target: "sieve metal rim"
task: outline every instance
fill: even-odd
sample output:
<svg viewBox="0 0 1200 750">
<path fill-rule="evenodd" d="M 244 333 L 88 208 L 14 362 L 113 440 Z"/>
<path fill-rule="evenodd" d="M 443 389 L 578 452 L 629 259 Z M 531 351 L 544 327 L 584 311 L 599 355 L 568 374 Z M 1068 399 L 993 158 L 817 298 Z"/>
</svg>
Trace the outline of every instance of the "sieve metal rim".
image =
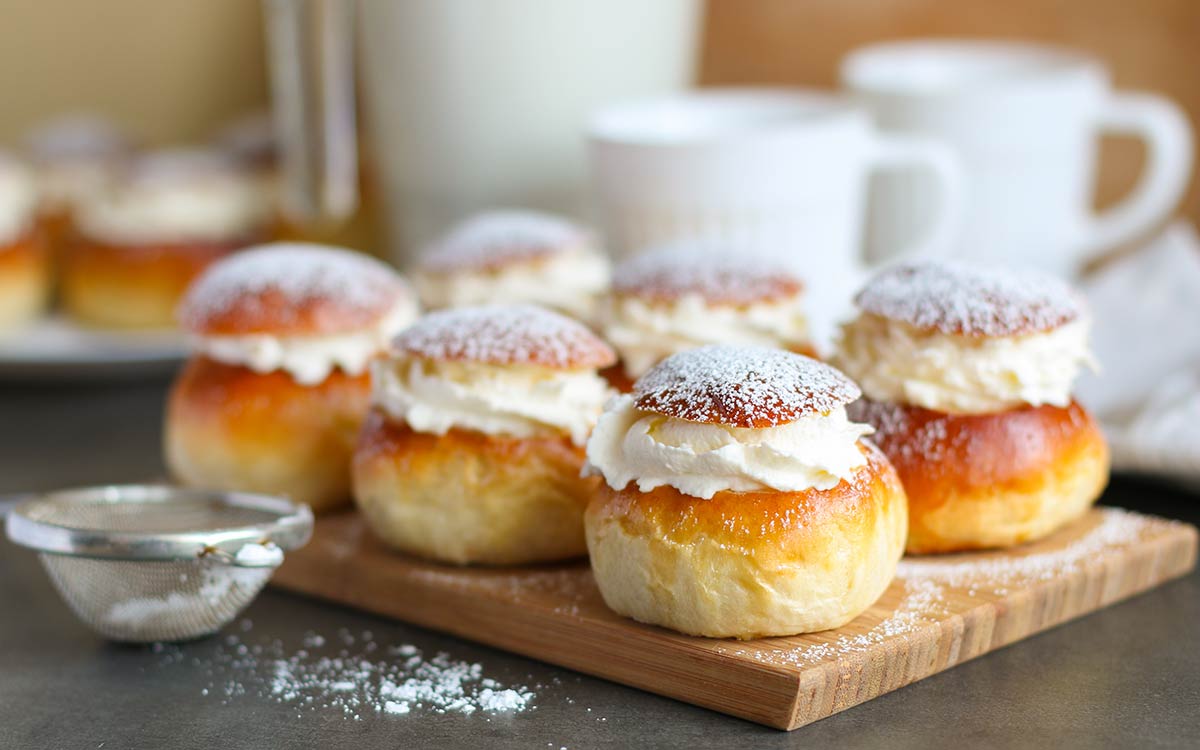
<svg viewBox="0 0 1200 750">
<path fill-rule="evenodd" d="M 13 543 L 47 554 L 126 561 L 178 561 L 193 560 L 215 551 L 231 561 L 244 544 L 272 542 L 286 552 L 303 546 L 311 536 L 314 516 L 308 506 L 282 498 L 251 493 L 187 488 L 156 484 L 129 484 L 85 487 L 35 494 L 15 507 L 6 519 L 6 534 Z M 79 503 L 167 503 L 179 500 L 220 502 L 229 506 L 276 514 L 277 518 L 271 521 L 200 531 L 168 532 L 113 531 L 72 527 L 35 518 L 31 515 L 48 504 Z"/>
</svg>

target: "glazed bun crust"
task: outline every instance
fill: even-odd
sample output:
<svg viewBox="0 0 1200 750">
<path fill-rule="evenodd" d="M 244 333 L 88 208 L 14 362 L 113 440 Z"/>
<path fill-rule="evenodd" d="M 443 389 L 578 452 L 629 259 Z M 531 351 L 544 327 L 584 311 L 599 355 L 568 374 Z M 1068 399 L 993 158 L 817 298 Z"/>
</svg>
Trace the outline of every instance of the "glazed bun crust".
<svg viewBox="0 0 1200 750">
<path fill-rule="evenodd" d="M 312 506 L 319 513 L 350 504 L 350 461 L 357 432 L 368 407 L 370 390 L 369 375 L 350 376 L 336 369 L 320 385 L 302 386 L 282 371 L 260 374 L 243 367 L 223 364 L 203 357 L 195 357 L 184 367 L 169 397 L 165 429 L 165 453 L 170 471 L 181 483 L 192 486 L 241 490 L 283 495 Z"/>
<path fill-rule="evenodd" d="M 588 500 L 595 492 L 600 480 L 580 477 L 585 452 L 564 437 L 513 438 L 452 429 L 442 436 L 417 432 L 373 409 L 365 423 L 354 458 L 354 491 L 356 502 L 371 528 L 392 548 L 421 557 L 456 564 L 514 565 L 568 559 L 586 555 L 582 518 Z"/>
<path fill-rule="evenodd" d="M 51 283 L 50 257 L 45 246 L 36 235 L 30 234 L 5 247 L 0 247 L 0 329 L 16 326 L 31 321 L 48 307 Z"/>
<path fill-rule="evenodd" d="M 588 507 L 585 525 L 595 579 L 608 606 L 622 615 L 694 635 L 748 639 L 819 631 L 844 625 L 874 603 L 890 583 L 903 550 L 907 526 L 905 494 L 894 470 L 880 451 L 868 441 L 858 443 L 868 461 L 851 481 L 843 481 L 832 489 L 795 492 L 722 492 L 707 500 L 687 496 L 668 486 L 642 493 L 633 485 L 614 491 L 605 484 Z"/>
<path fill-rule="evenodd" d="M 1006 547 L 1042 538 L 1084 513 L 1103 491 L 1109 477 L 1109 452 L 1104 437 L 1092 416 L 1076 402 L 1064 408 L 1046 405 L 978 415 L 955 415 L 909 406 L 865 402 L 854 407 L 850 416 L 872 423 L 877 431 L 872 437 L 894 464 L 909 497 L 910 528 L 907 552 L 919 554 Z"/>
<path fill-rule="evenodd" d="M 133 247 L 113 245 L 79 237 L 63 254 L 60 284 L 63 302 L 68 312 L 81 323 L 108 328 L 159 329 L 175 327 L 175 309 L 189 284 L 210 264 L 244 246 L 249 241 L 150 245 Z"/>
</svg>

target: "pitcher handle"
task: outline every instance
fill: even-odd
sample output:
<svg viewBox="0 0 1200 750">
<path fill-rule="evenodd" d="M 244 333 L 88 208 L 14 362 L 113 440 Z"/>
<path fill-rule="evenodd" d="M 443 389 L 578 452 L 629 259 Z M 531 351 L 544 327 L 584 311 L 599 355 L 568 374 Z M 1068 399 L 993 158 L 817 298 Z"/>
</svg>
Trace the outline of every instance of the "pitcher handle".
<svg viewBox="0 0 1200 750">
<path fill-rule="evenodd" d="M 283 177 L 282 209 L 287 218 L 308 222 L 335 222 L 350 217 L 358 207 L 358 167 L 354 80 L 354 0 L 262 0 L 266 24 L 268 59 L 275 127 L 280 139 Z"/>
</svg>

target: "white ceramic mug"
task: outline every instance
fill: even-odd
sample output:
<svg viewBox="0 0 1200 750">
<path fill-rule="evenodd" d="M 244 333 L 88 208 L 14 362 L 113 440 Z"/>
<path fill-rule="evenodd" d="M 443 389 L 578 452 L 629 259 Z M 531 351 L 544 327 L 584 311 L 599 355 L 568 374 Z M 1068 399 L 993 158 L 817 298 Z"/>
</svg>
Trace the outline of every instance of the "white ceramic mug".
<svg viewBox="0 0 1200 750">
<path fill-rule="evenodd" d="M 574 214 L 583 211 L 586 162 L 581 133 L 593 109 L 618 100 L 677 91 L 691 83 L 702 7 L 700 0 L 504 0 L 266 0 L 275 107 L 282 137 L 289 214 L 335 220 L 352 213 L 357 199 L 354 50 L 360 47 L 361 85 L 375 171 L 382 182 L 386 221 L 396 262 L 405 265 L 423 245 L 472 212 L 508 206 L 527 207 Z"/>
<path fill-rule="evenodd" d="M 815 328 L 829 326 L 862 276 L 861 250 L 868 176 L 872 171 L 911 167 L 927 174 L 937 185 L 938 209 L 917 238 L 902 250 L 909 255 L 940 253 L 957 230 L 961 201 L 961 173 L 950 150 L 928 139 L 881 133 L 871 124 L 869 114 L 841 96 L 795 89 L 713 89 L 610 107 L 593 117 L 589 131 L 591 173 L 600 226 L 610 249 L 619 256 L 686 238 L 728 241 L 731 247 L 791 254 L 808 279 Z"/>
<path fill-rule="evenodd" d="M 842 64 L 843 85 L 874 114 L 878 125 L 889 132 L 933 137 L 954 148 L 966 171 L 968 195 L 966 215 L 954 252 L 965 257 L 1037 265 L 1066 275 L 1076 271 L 1082 261 L 1149 231 L 1172 211 L 1185 189 L 1193 158 L 1187 120 L 1177 106 L 1156 95 L 1112 91 L 1105 67 L 1093 58 L 1069 50 L 1030 44 L 976 41 L 928 40 L 882 44 L 853 52 Z M 872 188 L 868 256 L 883 259 L 914 235 L 933 201 L 928 178 L 912 170 L 882 175 Z M 1098 215 L 1092 209 L 1098 138 L 1104 132 L 1136 136 L 1147 143 L 1147 166 L 1138 186 L 1119 204 Z"/>
</svg>

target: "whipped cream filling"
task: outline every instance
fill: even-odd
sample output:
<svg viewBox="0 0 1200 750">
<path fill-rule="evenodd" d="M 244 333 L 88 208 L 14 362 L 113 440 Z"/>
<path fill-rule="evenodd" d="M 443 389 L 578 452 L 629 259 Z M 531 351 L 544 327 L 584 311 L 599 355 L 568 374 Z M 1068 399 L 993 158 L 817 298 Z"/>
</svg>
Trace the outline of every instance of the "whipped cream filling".
<svg viewBox="0 0 1200 750">
<path fill-rule="evenodd" d="M 1005 410 L 1025 404 L 1065 407 L 1070 404 L 1073 381 L 1084 367 L 1096 368 L 1088 346 L 1089 319 L 1082 318 L 1049 331 L 1016 336 L 996 337 L 971 337 L 921 329 L 868 313 L 844 326 L 835 364 L 858 382 L 865 395 L 874 400 L 896 402 L 949 413 L 985 413 Z"/>
<path fill-rule="evenodd" d="M 533 366 L 497 366 L 474 362 L 446 362 L 415 358 L 378 361 L 373 372 L 373 401 L 392 418 L 404 422 L 415 431 L 442 435 L 454 427 L 493 435 L 520 437 L 565 434 L 577 445 L 583 445 L 612 392 L 606 381 L 591 370 L 558 370 Z"/>
<path fill-rule="evenodd" d="M 556 253 L 550 256 L 510 263 L 496 270 L 470 270 L 418 273 L 416 282 L 422 299 L 429 307 L 438 308 L 467 306 L 481 304 L 509 304 L 532 303 L 556 309 L 579 319 L 590 320 L 594 318 L 599 297 L 608 287 L 610 272 L 608 260 L 598 252 L 582 248 Z"/>
<path fill-rule="evenodd" d="M 708 500 L 721 491 L 743 492 L 769 490 L 791 492 L 809 489 L 827 490 L 852 477 L 867 461 L 857 441 L 873 431 L 870 426 L 851 422 L 842 406 L 826 414 L 808 415 L 788 424 L 759 429 L 690 422 L 636 409 L 633 395 L 625 394 L 613 400 L 599 420 L 588 443 L 585 473 L 602 475 L 610 487 L 620 491 L 633 481 L 642 493 L 663 486 L 671 486 L 685 494 Z"/>
<path fill-rule="evenodd" d="M 806 345 L 808 341 L 808 322 L 804 310 L 803 295 L 742 306 L 708 304 L 699 294 L 690 294 L 670 302 L 649 302 L 640 298 L 618 295 L 609 301 L 602 312 L 601 325 L 606 338 L 620 354 L 626 373 L 635 379 L 671 354 L 709 344 L 757 345 L 784 348 Z"/>
<path fill-rule="evenodd" d="M 269 222 L 273 210 L 271 199 L 254 179 L 237 175 L 199 175 L 181 182 L 146 180 L 92 196 L 80 207 L 79 225 L 86 235 L 106 241 L 139 244 L 164 241 L 173 242 L 185 241 L 214 242 L 244 238 L 260 230 Z"/>
<path fill-rule="evenodd" d="M 36 203 L 36 191 L 31 175 L 21 166 L 0 157 L 0 244 L 11 244 L 20 238 L 30 227 Z"/>
<path fill-rule="evenodd" d="M 391 339 L 415 320 L 418 314 L 415 302 L 406 300 L 397 305 L 372 328 L 331 335 L 299 336 L 279 336 L 264 334 L 217 336 L 196 336 L 192 338 L 192 348 L 208 357 L 227 364 L 244 366 L 258 373 L 285 371 L 298 383 L 313 386 L 323 381 L 337 368 L 351 376 L 363 374 L 374 358 L 386 349 Z"/>
</svg>

